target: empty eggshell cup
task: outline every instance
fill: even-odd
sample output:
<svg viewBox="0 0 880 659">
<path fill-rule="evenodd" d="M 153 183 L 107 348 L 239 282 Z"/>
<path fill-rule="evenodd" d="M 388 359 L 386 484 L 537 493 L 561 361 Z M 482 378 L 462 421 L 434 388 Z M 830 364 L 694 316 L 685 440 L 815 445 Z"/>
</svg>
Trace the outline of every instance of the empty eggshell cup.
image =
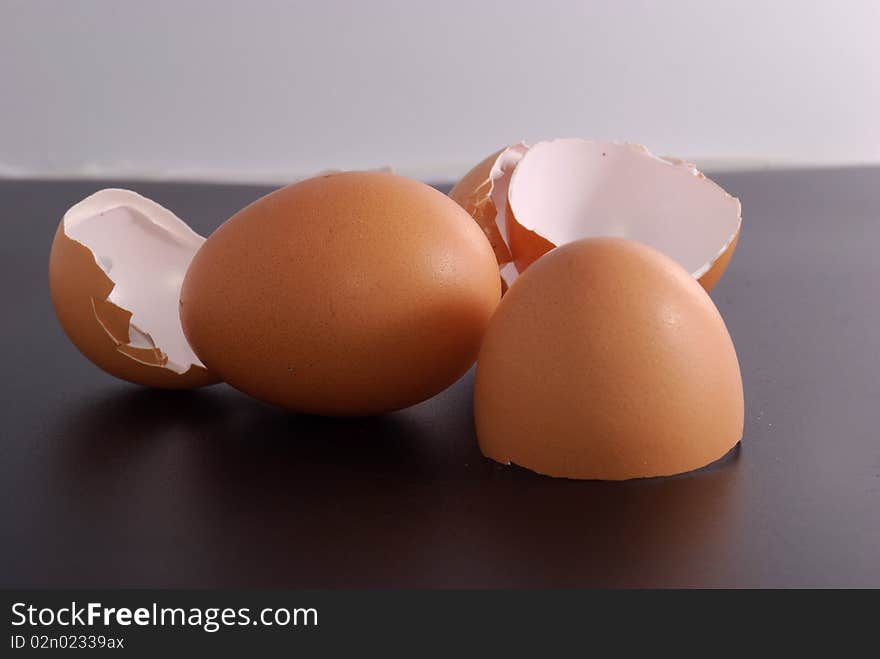
<svg viewBox="0 0 880 659">
<path fill-rule="evenodd" d="M 588 237 L 620 237 L 639 241 L 669 256 L 693 275 L 706 290 L 711 290 L 726 269 L 737 243 L 741 224 L 741 203 L 696 169 L 694 165 L 678 159 L 657 157 L 638 144 L 569 138 L 540 142 L 532 146 L 521 143 L 502 149 L 475 166 L 450 192 L 450 196 L 472 215 L 492 243 L 505 285 L 509 286 L 536 259 L 557 246 Z"/>
<path fill-rule="evenodd" d="M 49 277 L 51 298 L 60 323 L 71 340 L 86 357 L 108 373 L 137 384 L 163 388 L 193 388 L 217 382 L 217 378 L 207 371 L 190 347 L 182 331 L 178 311 L 180 287 L 190 262 L 204 240 L 171 212 L 153 201 L 127 190 L 105 188 L 68 209 L 58 227 L 50 254 Z"/>
</svg>

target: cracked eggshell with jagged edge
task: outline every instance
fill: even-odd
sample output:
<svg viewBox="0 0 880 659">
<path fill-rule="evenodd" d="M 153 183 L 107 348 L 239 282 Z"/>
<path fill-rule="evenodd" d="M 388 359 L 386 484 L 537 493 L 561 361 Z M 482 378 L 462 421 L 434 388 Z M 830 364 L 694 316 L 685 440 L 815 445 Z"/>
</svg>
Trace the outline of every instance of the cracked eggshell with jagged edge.
<svg viewBox="0 0 880 659">
<path fill-rule="evenodd" d="M 717 283 L 730 261 L 738 241 L 741 224 L 741 203 L 704 175 L 692 164 L 676 158 L 655 156 L 643 146 L 629 143 L 568 138 L 539 142 L 531 146 L 521 142 L 494 153 L 468 172 L 448 194 L 477 221 L 493 246 L 506 289 L 530 264 L 555 247 L 588 237 L 618 237 L 639 241 L 669 256 L 691 273 L 708 292 Z"/>
<path fill-rule="evenodd" d="M 190 260 L 205 240 L 171 212 L 153 201 L 131 191 L 120 189 L 106 189 L 95 193 L 70 208 L 60 222 L 52 246 L 49 263 L 49 280 L 52 303 L 63 329 L 82 354 L 110 375 L 138 384 L 162 388 L 194 388 L 218 382 L 192 351 L 181 329 L 178 310 L 180 288 Z"/>
</svg>

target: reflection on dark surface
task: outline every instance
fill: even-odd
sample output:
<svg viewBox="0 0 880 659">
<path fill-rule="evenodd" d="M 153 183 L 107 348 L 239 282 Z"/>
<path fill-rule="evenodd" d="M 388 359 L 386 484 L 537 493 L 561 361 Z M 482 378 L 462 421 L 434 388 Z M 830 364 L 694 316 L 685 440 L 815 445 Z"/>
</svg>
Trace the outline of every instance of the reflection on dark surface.
<svg viewBox="0 0 880 659">
<path fill-rule="evenodd" d="M 222 386 L 194 392 L 168 392 L 122 388 L 95 400 L 84 398 L 65 416 L 73 421 L 60 430 L 34 507 L 39 508 L 30 540 L 38 553 L 39 581 L 55 585 L 208 586 L 375 586 L 612 585 L 636 580 L 645 585 L 670 581 L 703 568 L 690 559 L 712 545 L 724 545 L 716 521 L 729 514 L 738 479 L 738 449 L 705 470 L 682 477 L 618 483 L 555 480 L 488 461 L 479 454 L 470 419 L 471 377 L 467 377 L 441 396 L 410 410 L 378 418 L 332 419 L 295 415 L 263 405 Z"/>
</svg>

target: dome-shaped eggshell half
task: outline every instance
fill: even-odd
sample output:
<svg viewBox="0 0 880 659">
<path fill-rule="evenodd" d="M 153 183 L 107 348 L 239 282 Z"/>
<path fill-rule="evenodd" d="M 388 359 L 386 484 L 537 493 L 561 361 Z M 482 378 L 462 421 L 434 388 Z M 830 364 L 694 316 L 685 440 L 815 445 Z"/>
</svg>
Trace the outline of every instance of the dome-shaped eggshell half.
<svg viewBox="0 0 880 659">
<path fill-rule="evenodd" d="M 582 239 L 553 250 L 530 267 L 506 293 L 492 319 L 478 358 L 474 393 L 476 429 L 482 453 L 498 462 L 515 464 L 543 474 L 569 478 L 615 480 L 676 474 L 705 466 L 726 454 L 742 438 L 744 415 L 742 380 L 734 347 L 724 322 L 708 295 L 686 270 L 660 252 L 633 241 L 614 238 Z"/>
</svg>

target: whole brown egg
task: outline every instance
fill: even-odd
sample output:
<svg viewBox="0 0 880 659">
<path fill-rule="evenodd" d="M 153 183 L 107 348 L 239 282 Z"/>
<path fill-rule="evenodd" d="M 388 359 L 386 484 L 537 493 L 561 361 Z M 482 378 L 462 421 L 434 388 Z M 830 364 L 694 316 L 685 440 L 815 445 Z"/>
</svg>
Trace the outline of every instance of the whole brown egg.
<svg viewBox="0 0 880 659">
<path fill-rule="evenodd" d="M 489 241 L 467 213 L 445 195 L 420 182 L 383 172 L 344 172 L 315 177 L 275 191 L 236 213 L 212 234 L 192 259 L 181 290 L 180 317 L 187 340 L 201 361 L 226 382 L 252 396 L 296 411 L 329 415 L 366 415 L 402 408 L 431 397 L 459 378 L 474 363 L 486 326 L 501 296 L 497 264 Z"/>
<path fill-rule="evenodd" d="M 744 407 L 741 375 L 732 340 L 713 302 L 694 277 L 672 259 L 643 244 L 617 238 L 589 238 L 570 243 L 545 254 L 527 269 L 506 293 L 491 322 L 479 355 L 475 384 L 475 419 L 480 448 L 486 456 L 503 463 L 513 463 L 543 474 L 573 478 L 613 480 L 674 474 L 701 467 L 725 455 L 743 436 Z"/>
</svg>

